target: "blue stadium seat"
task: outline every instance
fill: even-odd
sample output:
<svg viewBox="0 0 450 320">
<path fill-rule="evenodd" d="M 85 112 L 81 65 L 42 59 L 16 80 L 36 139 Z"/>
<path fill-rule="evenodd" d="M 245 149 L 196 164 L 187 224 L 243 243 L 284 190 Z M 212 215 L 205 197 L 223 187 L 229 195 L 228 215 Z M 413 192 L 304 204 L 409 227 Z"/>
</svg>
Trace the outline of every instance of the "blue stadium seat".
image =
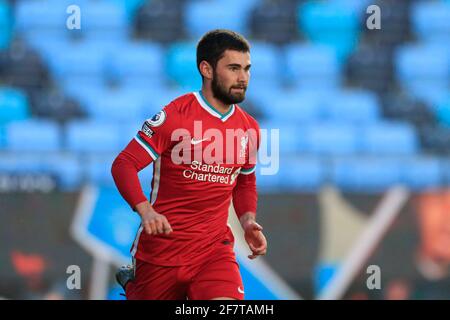
<svg viewBox="0 0 450 320">
<path fill-rule="evenodd" d="M 450 70 L 450 55 L 438 45 L 406 45 L 397 50 L 395 57 L 395 66 L 397 78 L 404 87 L 410 90 L 412 94 L 416 95 L 425 89 L 430 88 L 448 90 L 448 86 L 450 79 L 450 75 L 448 70 Z"/>
<path fill-rule="evenodd" d="M 413 4 L 411 8 L 411 21 L 413 32 L 423 41 L 429 41 L 441 43 L 450 43 L 450 2 L 440 1 L 422 1 Z"/>
<path fill-rule="evenodd" d="M 447 95 L 446 99 L 442 99 L 441 103 L 436 104 L 436 108 L 435 113 L 436 111 L 436 117 L 439 122 L 445 126 L 450 127 L 450 94 L 447 94 Z"/>
<path fill-rule="evenodd" d="M 165 64 L 168 76 L 177 84 L 187 90 L 195 91 L 201 89 L 201 77 L 197 69 L 196 56 L 196 43 L 174 43 L 168 50 L 166 58 L 166 64 Z"/>
<path fill-rule="evenodd" d="M 89 1 L 82 9 L 82 26 L 81 31 L 87 35 L 102 39 L 123 39 L 129 37 L 130 29 L 130 23 L 125 9 L 119 4 L 109 1 Z"/>
<path fill-rule="evenodd" d="M 203 35 L 206 32 L 210 30 L 219 28 L 228 29 L 245 34 L 247 25 L 248 14 L 245 10 L 241 10 L 239 6 L 233 6 L 225 5 L 220 1 L 191 1 L 186 3 L 185 10 L 185 27 L 191 38 L 197 39 Z"/>
<path fill-rule="evenodd" d="M 111 166 L 114 160 L 118 153 L 113 153 L 105 155 L 98 156 L 100 155 L 91 155 L 87 161 L 85 169 L 87 178 L 90 183 L 97 185 L 108 186 L 114 186 L 114 181 L 111 174 Z"/>
<path fill-rule="evenodd" d="M 68 5 L 67 1 L 59 1 L 39 0 L 37 1 L 19 1 L 16 3 L 15 18 L 15 26 L 19 32 L 27 32 L 35 30 L 50 29 L 55 29 L 65 27 L 68 14 L 66 14 L 66 9 Z"/>
<path fill-rule="evenodd" d="M 0 87 L 0 125 L 5 124 L 12 121 L 23 120 L 29 118 L 30 114 L 29 106 L 27 98 L 24 92 L 18 89 L 7 87 Z"/>
<path fill-rule="evenodd" d="M 332 49 L 326 46 L 321 45 L 299 44 L 285 46 L 286 60 L 288 71 L 299 88 L 309 88 L 313 89 L 320 88 L 331 89 L 340 85 L 341 81 L 341 77 L 339 64 L 336 55 Z"/>
<path fill-rule="evenodd" d="M 55 154 L 48 157 L 46 170 L 57 176 L 58 182 L 62 189 L 67 191 L 76 190 L 80 187 L 84 177 L 83 176 L 82 165 L 79 159 L 73 154 Z"/>
<path fill-rule="evenodd" d="M 311 157 L 291 158 L 280 157 L 280 184 L 281 188 L 289 192 L 301 191 L 305 192 L 309 191 L 309 192 L 318 190 L 323 184 L 326 178 L 326 171 L 323 162 L 318 158 Z"/>
<path fill-rule="evenodd" d="M 114 52 L 112 59 L 113 59 L 112 63 L 113 67 L 121 78 L 131 78 L 136 77 L 140 79 L 145 78 L 154 78 L 161 79 L 164 74 L 164 53 L 162 48 L 158 44 L 138 42 L 130 42 L 124 44 L 124 47 L 120 51 Z"/>
<path fill-rule="evenodd" d="M 338 92 L 328 94 L 323 111 L 326 117 L 331 121 L 339 122 L 368 123 L 378 121 L 380 114 L 380 108 L 376 95 L 368 91 L 358 90 L 346 90 L 344 91 L 336 91 Z"/>
<path fill-rule="evenodd" d="M 303 135 L 303 130 L 297 126 L 292 124 L 287 124 L 280 121 L 260 121 L 259 124 L 261 131 L 261 139 L 260 150 L 265 153 L 278 152 L 281 154 L 295 154 L 305 150 L 305 145 L 301 145 L 303 141 L 299 137 Z"/>
<path fill-rule="evenodd" d="M 0 150 L 3 150 L 5 148 L 6 144 L 6 135 L 4 126 L 0 125 Z"/>
<path fill-rule="evenodd" d="M 76 75 L 74 76 L 68 76 L 61 80 L 60 85 L 67 96 L 72 98 L 78 101 L 86 112 L 89 110 L 89 106 L 93 104 L 98 98 L 101 94 L 107 90 L 103 79 L 95 77 L 87 77 L 82 75 L 78 76 Z"/>
<path fill-rule="evenodd" d="M 360 17 L 366 16 L 366 11 L 367 7 L 373 3 L 375 3 L 371 0 L 329 0 L 329 2 L 333 3 L 338 6 L 344 8 L 346 10 L 354 13 Z"/>
<path fill-rule="evenodd" d="M 95 153 L 108 152 L 118 152 L 122 146 L 120 142 L 120 132 L 115 125 L 109 122 L 102 122 L 91 120 L 89 121 L 73 121 L 67 125 L 66 132 L 66 147 L 69 151 L 76 152 L 91 152 Z"/>
<path fill-rule="evenodd" d="M 58 125 L 54 122 L 43 120 L 37 120 L 36 119 L 23 121 L 13 122 L 9 123 L 6 127 L 7 149 L 14 151 L 43 151 L 52 152 L 60 150 L 60 140 L 61 134 Z"/>
<path fill-rule="evenodd" d="M 279 81 L 280 75 L 279 65 L 278 67 L 279 61 L 280 53 L 276 47 L 270 44 L 259 42 L 252 42 L 250 51 L 251 53 L 251 81 L 253 80 L 257 81 L 260 79 L 275 79 L 275 81 Z"/>
<path fill-rule="evenodd" d="M 267 96 L 263 94 L 261 96 L 258 100 L 258 108 L 260 108 L 267 119 L 278 121 L 282 121 L 287 124 L 292 123 L 294 124 L 316 121 L 322 116 L 322 106 L 323 96 L 321 96 L 320 92 L 303 90 L 304 91 L 290 90 L 281 90 L 279 91 L 269 91 Z"/>
<path fill-rule="evenodd" d="M 443 176 L 443 170 L 444 168 L 440 160 L 436 158 L 428 158 L 418 157 L 416 158 L 410 158 L 402 162 L 402 180 L 406 186 L 416 191 L 424 191 L 430 189 L 437 188 L 441 187 L 444 181 Z"/>
<path fill-rule="evenodd" d="M 62 187 L 62 189 L 68 191 L 77 189 L 80 185 L 83 177 L 80 163 L 74 155 L 54 153 L 23 153 L 9 152 L 2 155 L 0 159 L 0 171 L 9 174 L 39 174 L 50 175 L 56 178 L 58 185 Z"/>
<path fill-rule="evenodd" d="M 127 16 L 129 21 L 132 22 L 138 9 L 146 3 L 150 2 L 150 0 L 115 0 L 111 1 L 114 2 L 126 11 Z"/>
<path fill-rule="evenodd" d="M 358 138 L 358 130 L 353 126 L 334 123 L 318 123 L 316 124 L 309 125 L 305 128 L 304 135 L 299 135 L 297 139 L 301 141 L 301 145 L 305 145 L 306 151 L 314 154 L 323 155 L 343 155 L 355 153 L 359 151 Z"/>
<path fill-rule="evenodd" d="M 299 5 L 298 13 L 299 21 L 299 31 L 306 35 L 306 37 L 314 43 L 327 45 L 335 49 L 340 61 L 346 59 L 356 46 L 358 42 L 360 30 L 359 29 L 359 18 L 357 13 L 346 8 L 346 6 L 333 2 L 324 2 L 308 1 Z"/>
<path fill-rule="evenodd" d="M 392 155 L 411 155 L 416 153 L 419 148 L 419 141 L 415 129 L 412 125 L 405 123 L 377 123 L 363 128 L 361 134 L 361 143 L 362 151 L 366 153 L 377 155 L 391 154 Z"/>
<path fill-rule="evenodd" d="M 444 185 L 444 186 L 448 188 L 450 185 L 450 162 L 448 158 L 443 158 L 445 159 L 441 159 L 442 171 L 442 177 Z"/>
<path fill-rule="evenodd" d="M 117 89 L 103 90 L 98 92 L 86 106 L 88 110 L 86 110 L 91 117 L 100 121 L 112 121 L 117 123 L 123 121 L 130 121 L 142 119 L 145 113 L 144 109 L 146 105 L 146 95 L 143 91 L 134 90 L 130 88 L 126 89 L 118 88 Z"/>
<path fill-rule="evenodd" d="M 98 43 L 91 41 L 82 41 L 80 42 L 70 42 L 65 45 L 60 47 L 58 52 L 53 52 L 53 61 L 50 62 L 54 74 L 59 78 L 63 78 L 72 75 L 83 75 L 87 77 L 103 77 L 107 66 L 107 51 L 102 49 L 102 48 Z"/>
<path fill-rule="evenodd" d="M 401 168 L 403 165 L 403 161 L 395 158 L 365 157 L 351 157 L 353 158 L 335 159 L 332 168 L 332 179 L 333 183 L 344 191 L 363 192 L 380 192 L 384 191 L 388 188 L 401 183 Z"/>
<path fill-rule="evenodd" d="M 0 51 L 4 49 L 8 48 L 12 38 L 12 20 L 11 9 L 7 1 L 3 0 L 0 0 Z"/>
<path fill-rule="evenodd" d="M 257 188 L 258 192 L 265 193 L 278 193 L 280 189 L 281 181 L 281 177 L 279 172 L 273 175 L 271 174 L 262 173 L 262 168 L 268 167 L 268 165 L 266 166 L 267 165 L 258 164 L 255 171 Z"/>
</svg>

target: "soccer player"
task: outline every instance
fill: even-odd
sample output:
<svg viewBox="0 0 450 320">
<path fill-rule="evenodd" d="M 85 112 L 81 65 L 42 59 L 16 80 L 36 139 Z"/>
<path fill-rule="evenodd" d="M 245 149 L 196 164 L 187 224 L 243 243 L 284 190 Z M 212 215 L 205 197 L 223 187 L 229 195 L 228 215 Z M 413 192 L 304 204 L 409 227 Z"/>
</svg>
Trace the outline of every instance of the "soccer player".
<svg viewBox="0 0 450 320">
<path fill-rule="evenodd" d="M 233 31 L 223 30 L 214 30 L 205 34 L 197 45 L 197 66 L 202 78 L 201 91 L 186 94 L 173 100 L 154 116 L 144 122 L 142 128 L 115 160 L 112 166 L 112 174 L 118 190 L 128 203 L 141 217 L 141 224 L 131 249 L 136 277 L 126 285 L 126 299 L 202 299 L 244 299 L 244 289 L 234 251 L 234 237 L 227 222 L 231 200 L 245 234 L 245 239 L 252 253 L 250 259 L 266 254 L 267 243 L 260 226 L 255 220 L 257 205 L 255 158 L 260 139 L 258 122 L 236 104 L 244 100 L 250 76 L 250 46 L 246 39 Z M 150 202 L 144 195 L 138 179 L 138 172 L 153 162 L 154 169 Z"/>
</svg>

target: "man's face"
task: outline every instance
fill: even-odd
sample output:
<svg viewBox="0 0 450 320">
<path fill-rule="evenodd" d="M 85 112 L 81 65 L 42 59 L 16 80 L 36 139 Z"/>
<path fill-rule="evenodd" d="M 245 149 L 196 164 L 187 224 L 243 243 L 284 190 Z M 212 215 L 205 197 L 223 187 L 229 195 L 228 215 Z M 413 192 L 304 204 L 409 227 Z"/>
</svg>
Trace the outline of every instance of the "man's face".
<svg viewBox="0 0 450 320">
<path fill-rule="evenodd" d="M 212 90 L 215 98 L 228 105 L 242 102 L 244 99 L 250 76 L 250 52 L 242 52 L 231 50 L 226 50 L 222 58 L 218 62 L 216 67 L 213 71 Z"/>
</svg>

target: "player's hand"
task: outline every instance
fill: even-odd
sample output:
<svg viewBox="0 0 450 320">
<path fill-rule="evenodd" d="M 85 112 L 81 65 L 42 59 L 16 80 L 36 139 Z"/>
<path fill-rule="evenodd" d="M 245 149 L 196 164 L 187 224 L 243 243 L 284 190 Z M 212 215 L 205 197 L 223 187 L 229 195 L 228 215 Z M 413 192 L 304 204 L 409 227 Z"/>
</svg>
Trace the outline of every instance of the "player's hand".
<svg viewBox="0 0 450 320">
<path fill-rule="evenodd" d="M 170 224 L 165 216 L 156 212 L 148 202 L 144 202 L 137 205 L 136 208 L 138 212 L 141 217 L 141 223 L 146 233 L 150 235 L 166 234 L 167 235 L 173 231 Z"/>
<path fill-rule="evenodd" d="M 168 235 L 173 231 L 167 219 L 164 215 L 160 214 L 153 210 L 154 211 L 149 211 L 141 215 L 141 221 L 144 228 L 147 234 L 152 235 L 164 234 Z"/>
<path fill-rule="evenodd" d="M 251 217 L 245 218 L 245 216 L 241 223 L 242 227 L 243 227 L 245 239 L 249 247 L 252 252 L 253 253 L 247 257 L 250 259 L 254 259 L 261 255 L 265 255 L 267 250 L 267 242 L 265 237 L 262 232 L 263 228 Z"/>
</svg>

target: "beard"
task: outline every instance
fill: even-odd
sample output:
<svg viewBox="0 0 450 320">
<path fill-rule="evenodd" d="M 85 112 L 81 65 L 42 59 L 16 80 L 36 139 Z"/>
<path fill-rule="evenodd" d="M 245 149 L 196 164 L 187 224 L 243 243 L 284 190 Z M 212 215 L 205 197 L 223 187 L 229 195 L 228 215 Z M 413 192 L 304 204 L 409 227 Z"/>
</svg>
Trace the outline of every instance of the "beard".
<svg viewBox="0 0 450 320">
<path fill-rule="evenodd" d="M 245 100 L 245 95 L 247 87 L 244 85 L 236 85 L 226 88 L 219 79 L 218 75 L 214 72 L 211 86 L 212 92 L 215 98 L 219 100 L 223 103 L 227 105 L 231 105 L 233 104 L 240 103 Z M 232 90 L 234 88 L 243 88 L 242 92 L 238 93 L 239 92 L 233 93 Z"/>
</svg>

